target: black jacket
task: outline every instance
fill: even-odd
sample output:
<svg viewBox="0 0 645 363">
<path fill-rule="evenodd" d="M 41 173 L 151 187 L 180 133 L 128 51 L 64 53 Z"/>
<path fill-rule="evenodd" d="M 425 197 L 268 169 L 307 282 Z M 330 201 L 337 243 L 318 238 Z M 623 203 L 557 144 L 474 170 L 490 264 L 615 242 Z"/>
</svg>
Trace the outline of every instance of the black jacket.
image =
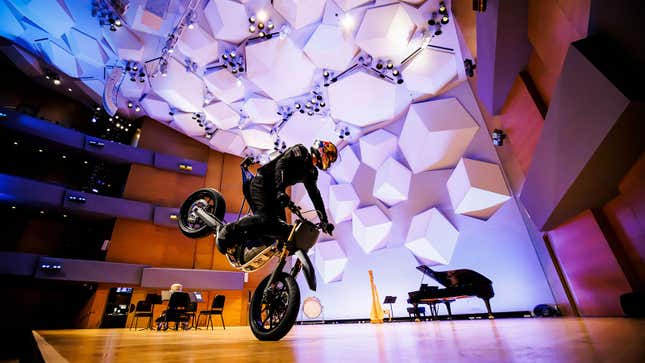
<svg viewBox="0 0 645 363">
<path fill-rule="evenodd" d="M 320 192 L 317 187 L 318 169 L 312 164 L 312 157 L 306 147 L 301 144 L 297 144 L 284 151 L 280 156 L 268 163 L 258 169 L 258 173 L 268 182 L 272 179 L 277 192 L 284 192 L 287 187 L 299 183 L 303 183 L 314 206 L 321 215 L 321 221 L 328 221 L 323 201 Z"/>
</svg>

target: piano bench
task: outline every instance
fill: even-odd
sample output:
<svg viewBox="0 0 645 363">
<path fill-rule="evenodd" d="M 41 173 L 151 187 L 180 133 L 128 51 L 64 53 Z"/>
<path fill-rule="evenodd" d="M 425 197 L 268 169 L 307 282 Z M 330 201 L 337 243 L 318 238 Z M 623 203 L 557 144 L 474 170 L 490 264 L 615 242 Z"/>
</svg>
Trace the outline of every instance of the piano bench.
<svg viewBox="0 0 645 363">
<path fill-rule="evenodd" d="M 426 316 L 425 313 L 425 307 L 408 307 L 407 310 L 409 317 L 418 317 L 421 315 Z"/>
</svg>

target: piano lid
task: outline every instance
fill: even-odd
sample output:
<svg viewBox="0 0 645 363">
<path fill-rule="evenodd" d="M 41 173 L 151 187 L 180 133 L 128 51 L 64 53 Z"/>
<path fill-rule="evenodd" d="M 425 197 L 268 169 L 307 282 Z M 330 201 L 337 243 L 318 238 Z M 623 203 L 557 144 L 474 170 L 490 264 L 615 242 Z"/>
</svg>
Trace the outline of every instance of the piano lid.
<svg viewBox="0 0 645 363">
<path fill-rule="evenodd" d="M 425 265 L 420 265 L 415 268 L 436 281 L 445 287 L 457 287 L 467 285 L 485 285 L 492 284 L 492 281 L 475 271 L 467 269 L 461 269 L 445 271 L 435 271 Z"/>
</svg>

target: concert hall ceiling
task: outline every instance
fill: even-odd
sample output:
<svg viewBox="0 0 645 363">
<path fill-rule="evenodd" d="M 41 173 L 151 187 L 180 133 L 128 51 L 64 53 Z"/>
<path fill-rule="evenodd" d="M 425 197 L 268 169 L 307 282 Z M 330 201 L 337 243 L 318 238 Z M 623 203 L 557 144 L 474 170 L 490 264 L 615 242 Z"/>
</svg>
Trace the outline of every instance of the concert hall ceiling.
<svg viewBox="0 0 645 363">
<path fill-rule="evenodd" d="M 464 59 L 472 58 L 451 12 L 450 1 L 332 0 L 97 0 L 0 0 L 0 35 L 12 42 L 1 49 L 23 72 L 110 114 L 115 113 L 131 118 L 146 115 L 221 152 L 267 161 L 271 154 L 297 143 L 310 144 L 316 138 L 332 140 L 341 148 L 339 160 L 327 173 L 321 172 L 319 186 L 337 232 L 314 249 L 316 263 L 324 284 L 317 293 L 329 302 L 348 287 L 370 296 L 365 271 L 372 268 L 385 294 L 418 289 L 417 263 L 475 269 L 494 280 L 500 309 L 526 310 L 537 301 L 549 301 L 549 291 L 520 213 L 507 185 L 483 118 L 464 71 Z M 363 309 L 361 300 L 327 310 L 329 316 L 357 316 Z M 295 186 L 292 197 L 307 209 L 311 203 L 302 188 Z"/>
</svg>

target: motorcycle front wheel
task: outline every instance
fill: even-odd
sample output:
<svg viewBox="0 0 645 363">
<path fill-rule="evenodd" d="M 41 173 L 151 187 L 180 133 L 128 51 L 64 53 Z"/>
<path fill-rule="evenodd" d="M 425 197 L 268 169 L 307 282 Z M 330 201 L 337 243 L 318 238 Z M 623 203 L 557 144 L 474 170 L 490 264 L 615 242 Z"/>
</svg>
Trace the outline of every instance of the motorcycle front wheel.
<svg viewBox="0 0 645 363">
<path fill-rule="evenodd" d="M 214 231 L 200 218 L 194 213 L 195 209 L 200 208 L 219 219 L 223 220 L 226 208 L 225 201 L 221 194 L 216 189 L 210 188 L 202 188 L 192 193 L 182 204 L 180 208 L 178 222 L 181 232 L 186 236 L 190 238 L 204 238 Z"/>
<path fill-rule="evenodd" d="M 275 341 L 280 339 L 288 333 L 296 321 L 300 303 L 300 293 L 299 288 L 294 278 L 289 273 L 281 272 L 276 276 L 275 281 L 265 295 L 264 291 L 270 277 L 270 275 L 263 279 L 253 294 L 249 311 L 249 320 L 251 329 L 256 338 L 265 341 Z"/>
</svg>

